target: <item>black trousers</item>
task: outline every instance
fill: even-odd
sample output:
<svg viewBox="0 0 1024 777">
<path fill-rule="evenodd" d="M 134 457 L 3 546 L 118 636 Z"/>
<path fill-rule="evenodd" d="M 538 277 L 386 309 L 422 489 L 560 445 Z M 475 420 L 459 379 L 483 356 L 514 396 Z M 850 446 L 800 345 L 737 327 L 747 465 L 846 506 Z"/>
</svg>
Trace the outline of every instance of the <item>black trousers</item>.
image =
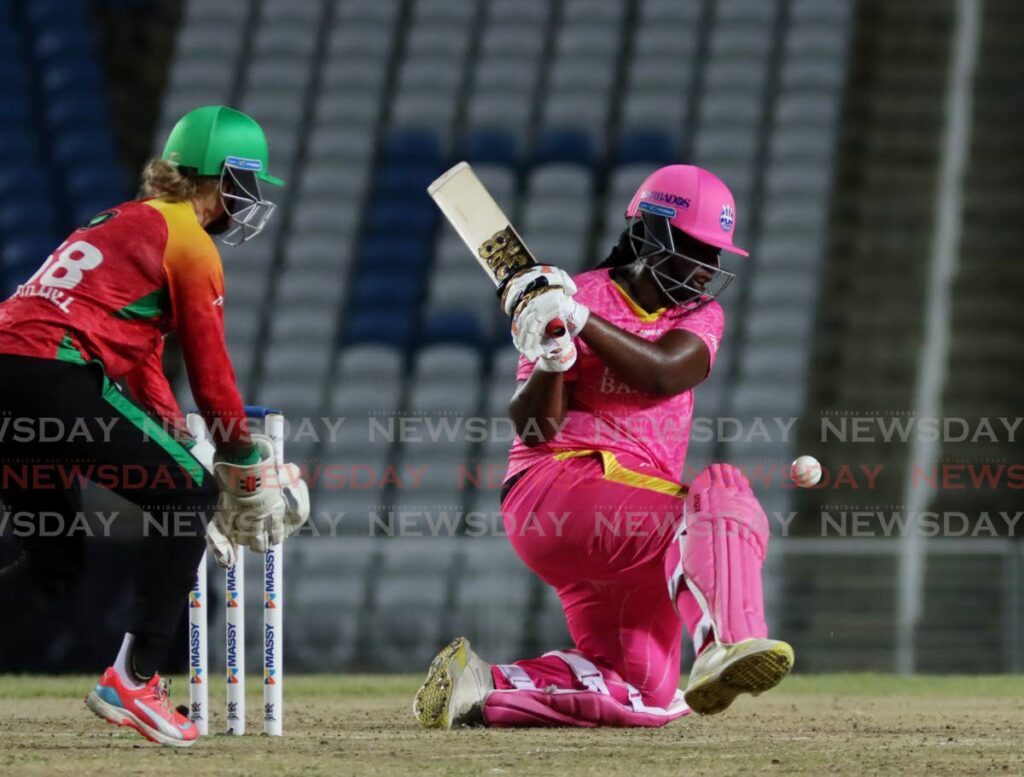
<svg viewBox="0 0 1024 777">
<path fill-rule="evenodd" d="M 7 622 L 37 612 L 53 598 L 69 591 L 81 575 L 89 532 L 84 532 L 80 483 L 85 479 L 109 489 L 142 508 L 144 525 L 137 556 L 132 611 L 125 621 L 125 630 L 135 634 L 134 667 L 143 678 L 160 669 L 183 611 L 204 547 L 205 522 L 212 518 L 219 492 L 213 479 L 178 441 L 129 399 L 105 376 L 102 366 L 0 354 L 0 498 L 4 502 L 7 531 L 17 537 L 22 549 L 17 561 L 0 571 L 0 617 Z"/>
</svg>

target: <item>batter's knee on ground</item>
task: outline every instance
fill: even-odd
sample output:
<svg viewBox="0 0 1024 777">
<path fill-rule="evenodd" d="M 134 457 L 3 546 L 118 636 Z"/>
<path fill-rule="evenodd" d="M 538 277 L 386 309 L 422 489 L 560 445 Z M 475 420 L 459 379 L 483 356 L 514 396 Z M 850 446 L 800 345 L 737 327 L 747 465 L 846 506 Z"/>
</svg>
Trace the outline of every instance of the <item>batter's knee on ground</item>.
<svg viewBox="0 0 1024 777">
<path fill-rule="evenodd" d="M 487 725 L 497 727 L 548 726 L 592 727 L 597 726 L 637 727 L 659 727 L 688 713 L 680 691 L 673 688 L 664 707 L 656 706 L 635 687 L 626 682 L 616 673 L 599 667 L 577 651 L 551 651 L 539 659 L 514 665 L 497 665 L 499 683 L 496 690 L 487 695 L 482 712 Z M 569 673 L 559 670 L 562 664 L 569 669 Z"/>
</svg>

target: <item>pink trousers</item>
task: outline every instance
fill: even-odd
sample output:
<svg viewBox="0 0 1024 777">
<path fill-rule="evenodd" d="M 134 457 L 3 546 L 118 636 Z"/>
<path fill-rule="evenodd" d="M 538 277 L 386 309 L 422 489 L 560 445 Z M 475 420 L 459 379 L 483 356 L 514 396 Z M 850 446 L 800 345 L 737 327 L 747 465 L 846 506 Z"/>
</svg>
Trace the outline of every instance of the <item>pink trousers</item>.
<svg viewBox="0 0 1024 777">
<path fill-rule="evenodd" d="M 683 495 L 659 492 L 623 467 L 607 473 L 598 454 L 559 461 L 549 459 L 532 466 L 513 487 L 503 503 L 505 527 L 516 553 L 531 570 L 557 591 L 575 648 L 492 668 L 496 689 L 486 700 L 483 717 L 490 726 L 660 726 L 689 712 L 679 693 L 682 627 L 698 640 L 703 640 L 707 630 L 700 628 L 703 612 L 685 585 L 672 587 L 667 563 L 683 514 Z"/>
</svg>

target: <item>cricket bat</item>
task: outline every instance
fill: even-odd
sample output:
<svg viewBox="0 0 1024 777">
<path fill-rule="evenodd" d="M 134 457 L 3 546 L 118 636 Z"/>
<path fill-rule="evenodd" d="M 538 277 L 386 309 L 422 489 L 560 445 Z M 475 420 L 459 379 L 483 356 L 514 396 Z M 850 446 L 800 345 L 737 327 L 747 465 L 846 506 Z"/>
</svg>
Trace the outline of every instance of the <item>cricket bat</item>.
<svg viewBox="0 0 1024 777">
<path fill-rule="evenodd" d="M 500 299 L 503 295 L 508 283 L 514 276 L 539 264 L 513 226 L 467 162 L 463 161 L 449 169 L 429 185 L 427 191 L 481 266 L 497 287 Z M 546 332 L 551 338 L 565 335 L 565 325 L 560 319 L 549 322 Z M 543 286 L 525 293 L 519 307 L 535 296 L 557 287 Z"/>
</svg>

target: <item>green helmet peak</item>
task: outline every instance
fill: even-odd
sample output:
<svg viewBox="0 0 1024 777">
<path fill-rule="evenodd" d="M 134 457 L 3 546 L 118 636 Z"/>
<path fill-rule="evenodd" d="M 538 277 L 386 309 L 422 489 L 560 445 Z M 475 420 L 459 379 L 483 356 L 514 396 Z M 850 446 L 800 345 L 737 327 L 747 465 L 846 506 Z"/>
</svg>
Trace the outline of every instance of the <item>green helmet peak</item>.
<svg viewBox="0 0 1024 777">
<path fill-rule="evenodd" d="M 276 185 L 283 185 L 284 181 L 269 174 L 268 146 L 264 132 L 258 123 L 248 115 L 226 106 L 203 106 L 188 112 L 175 124 L 168 137 L 161 157 L 179 166 L 194 169 L 199 176 L 221 176 L 225 166 L 251 171 L 261 181 Z"/>
</svg>

